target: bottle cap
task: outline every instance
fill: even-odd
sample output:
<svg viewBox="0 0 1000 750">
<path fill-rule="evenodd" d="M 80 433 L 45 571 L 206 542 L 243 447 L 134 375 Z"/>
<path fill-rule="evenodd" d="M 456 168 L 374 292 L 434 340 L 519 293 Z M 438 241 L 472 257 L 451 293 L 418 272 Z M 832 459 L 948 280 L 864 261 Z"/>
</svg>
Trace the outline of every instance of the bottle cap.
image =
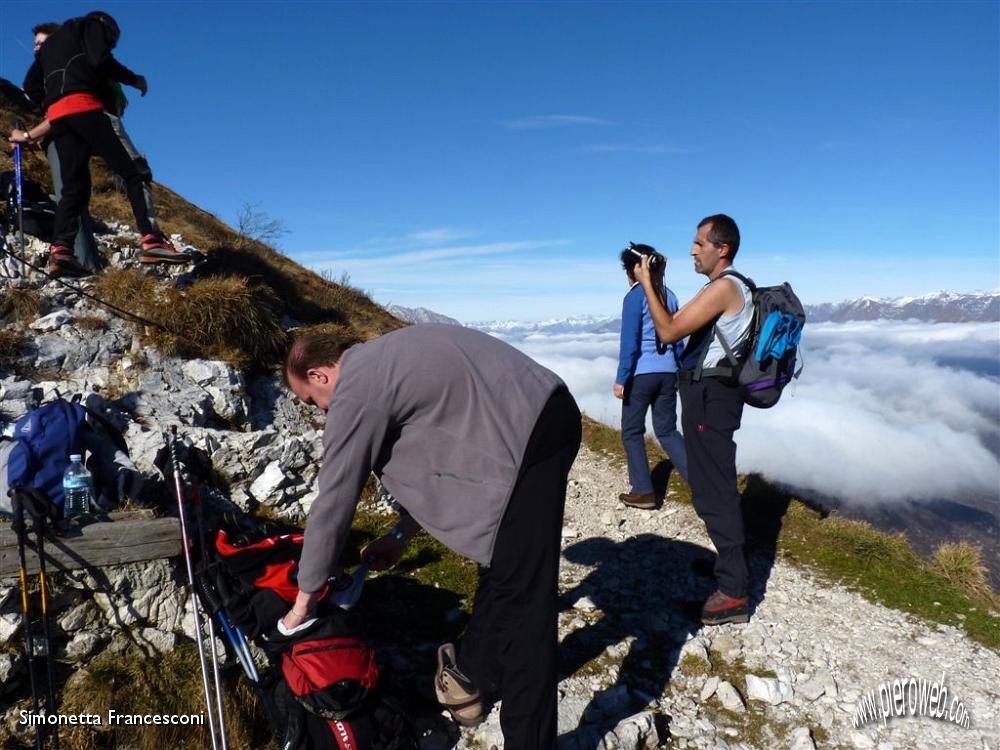
<svg viewBox="0 0 1000 750">
<path fill-rule="evenodd" d="M 82 460 L 82 455 L 80 454 L 71 454 L 70 457 L 71 462 L 81 462 Z"/>
</svg>

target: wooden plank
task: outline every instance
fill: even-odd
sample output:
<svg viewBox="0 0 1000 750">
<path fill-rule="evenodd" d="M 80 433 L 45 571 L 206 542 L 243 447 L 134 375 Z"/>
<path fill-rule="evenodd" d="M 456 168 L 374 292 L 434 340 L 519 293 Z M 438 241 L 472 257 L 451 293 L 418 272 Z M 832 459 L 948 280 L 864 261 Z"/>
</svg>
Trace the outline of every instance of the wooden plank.
<svg viewBox="0 0 1000 750">
<path fill-rule="evenodd" d="M 183 553 L 179 520 L 173 517 L 157 518 L 144 518 L 141 511 L 122 520 L 93 523 L 75 530 L 67 537 L 46 536 L 44 543 L 47 571 L 51 573 L 76 569 L 101 567 L 177 556 Z M 0 530 L 0 578 L 12 578 L 18 576 L 19 564 L 16 536 L 9 525 L 1 525 Z M 26 563 L 29 574 L 38 572 L 38 561 L 35 549 L 36 536 L 29 531 L 29 543 L 26 547 Z"/>
</svg>

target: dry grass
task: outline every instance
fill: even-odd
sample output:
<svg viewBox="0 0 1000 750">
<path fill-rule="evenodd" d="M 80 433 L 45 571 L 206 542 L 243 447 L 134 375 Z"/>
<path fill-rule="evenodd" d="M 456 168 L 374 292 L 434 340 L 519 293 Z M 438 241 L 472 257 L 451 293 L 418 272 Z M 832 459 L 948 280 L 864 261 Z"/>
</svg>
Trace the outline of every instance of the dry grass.
<svg viewBox="0 0 1000 750">
<path fill-rule="evenodd" d="M 102 331 L 107 330 L 109 324 L 106 318 L 96 315 L 79 315 L 74 318 L 73 323 L 76 327 L 86 331 Z"/>
<path fill-rule="evenodd" d="M 933 568 L 958 587 L 971 592 L 976 596 L 984 600 L 991 601 L 995 607 L 1000 607 L 1000 596 L 992 589 L 988 571 L 982 561 L 982 550 L 977 546 L 965 541 L 954 543 L 944 543 L 938 546 L 933 556 Z"/>
<path fill-rule="evenodd" d="M 209 213 L 194 206 L 165 186 L 154 184 L 154 197 L 159 223 L 167 233 L 177 233 L 204 252 L 207 259 L 198 272 L 201 277 L 243 277 L 270 288 L 278 300 L 282 311 L 305 323 L 333 322 L 350 325 L 367 338 L 377 336 L 405 325 L 358 289 L 329 281 L 269 246 L 240 234 Z M 130 224 L 134 222 L 125 196 L 115 189 L 110 175 L 101 163 L 91 165 L 94 173 L 94 192 L 91 204 L 91 213 L 103 219 L 112 219 Z"/>
<path fill-rule="evenodd" d="M 38 317 L 41 307 L 41 295 L 37 290 L 28 288 L 9 287 L 0 291 L 0 318 L 10 322 L 25 323 L 30 323 Z"/>
<path fill-rule="evenodd" d="M 238 367 L 267 366 L 277 361 L 286 343 L 286 336 L 280 324 L 280 304 L 268 287 L 237 277 L 212 277 L 200 279 L 185 290 L 163 285 L 136 269 L 108 269 L 98 278 L 96 286 L 99 296 L 119 307 L 160 325 L 169 330 L 145 326 L 142 334 L 146 342 L 171 355 L 224 360 Z"/>
<path fill-rule="evenodd" d="M 9 370 L 15 367 L 20 357 L 26 349 L 28 341 L 26 335 L 20 331 L 4 330 L 0 330 L 0 370 Z"/>
<path fill-rule="evenodd" d="M 128 654 L 102 656 L 68 681 L 60 702 L 60 711 L 65 714 L 87 713 L 101 715 L 104 720 L 110 707 L 120 714 L 201 714 L 205 712 L 201 675 L 194 644 L 187 644 L 170 653 L 151 659 Z M 208 721 L 203 727 L 161 725 L 104 727 L 101 732 L 89 727 L 63 727 L 60 731 L 61 746 L 69 750 L 101 750 L 126 747 L 136 750 L 193 750 L 209 746 Z M 224 694 L 228 746 L 234 750 L 255 750 L 273 747 L 259 701 L 243 680 L 227 679 Z"/>
</svg>

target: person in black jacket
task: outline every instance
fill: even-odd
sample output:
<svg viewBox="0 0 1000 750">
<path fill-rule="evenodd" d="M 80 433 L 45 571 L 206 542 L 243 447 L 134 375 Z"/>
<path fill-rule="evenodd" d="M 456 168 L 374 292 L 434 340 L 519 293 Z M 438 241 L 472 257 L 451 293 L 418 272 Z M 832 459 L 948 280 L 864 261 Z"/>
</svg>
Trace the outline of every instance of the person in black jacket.
<svg viewBox="0 0 1000 750">
<path fill-rule="evenodd" d="M 24 89 L 29 98 L 46 109 L 46 119 L 51 125 L 51 137 L 59 159 L 63 190 L 56 212 L 53 242 L 50 248 L 49 271 L 56 275 L 84 275 L 89 272 L 74 257 L 72 247 L 82 213 L 89 203 L 91 188 L 89 160 L 92 153 L 101 156 L 112 170 L 125 181 L 127 195 L 142 237 L 140 261 L 150 263 L 164 262 L 183 263 L 191 259 L 187 254 L 178 252 L 154 223 L 147 187 L 152 174 L 131 155 L 105 113 L 104 96 L 108 80 L 136 88 L 144 96 L 148 89 L 146 79 L 130 70 L 115 59 L 112 53 L 120 34 L 117 22 L 107 13 L 96 10 L 83 17 L 67 20 L 39 46 L 35 59 L 25 78 Z M 22 139 L 32 141 L 30 132 L 25 132 Z"/>
</svg>

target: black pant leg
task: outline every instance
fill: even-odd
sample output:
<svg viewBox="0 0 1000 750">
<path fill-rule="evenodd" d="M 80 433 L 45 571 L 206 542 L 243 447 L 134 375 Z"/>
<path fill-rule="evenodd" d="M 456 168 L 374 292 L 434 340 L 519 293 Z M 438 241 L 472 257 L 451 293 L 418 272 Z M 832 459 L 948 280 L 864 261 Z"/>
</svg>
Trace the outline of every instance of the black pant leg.
<svg viewBox="0 0 1000 750">
<path fill-rule="evenodd" d="M 143 235 L 155 232 L 147 210 L 144 188 L 144 177 L 113 127 L 108 117 L 100 109 L 68 116 L 63 120 L 77 133 L 79 137 L 87 142 L 94 153 L 104 159 L 108 166 L 125 181 L 127 195 L 139 230 Z"/>
<path fill-rule="evenodd" d="M 568 392 L 561 390 L 550 400 L 534 428 L 520 474 L 499 529 L 486 584 L 485 609 L 479 610 L 481 599 L 477 591 L 476 606 L 459 654 L 459 666 L 471 676 L 493 661 L 503 666 L 499 677 L 502 702 L 500 721 L 507 750 L 554 750 L 557 731 L 557 656 L 558 574 L 562 523 L 568 474 L 577 453 L 581 437 L 580 413 Z"/>
<path fill-rule="evenodd" d="M 682 418 L 690 484 L 695 508 L 704 523 L 717 552 L 715 570 L 719 588 L 724 594 L 734 597 L 745 597 L 748 586 L 748 571 L 745 556 L 744 528 L 735 462 L 736 446 L 733 436 L 740 425 L 743 403 L 737 388 L 724 385 L 713 379 L 707 378 L 697 383 L 685 383 L 680 387 L 683 409 Z"/>
<path fill-rule="evenodd" d="M 81 214 L 87 210 L 91 193 L 91 181 L 89 169 L 90 147 L 74 130 L 66 125 L 64 117 L 52 123 L 51 140 L 57 154 L 62 188 L 55 215 L 53 233 L 53 244 L 60 244 L 73 249 L 76 235 L 79 230 Z"/>
</svg>

